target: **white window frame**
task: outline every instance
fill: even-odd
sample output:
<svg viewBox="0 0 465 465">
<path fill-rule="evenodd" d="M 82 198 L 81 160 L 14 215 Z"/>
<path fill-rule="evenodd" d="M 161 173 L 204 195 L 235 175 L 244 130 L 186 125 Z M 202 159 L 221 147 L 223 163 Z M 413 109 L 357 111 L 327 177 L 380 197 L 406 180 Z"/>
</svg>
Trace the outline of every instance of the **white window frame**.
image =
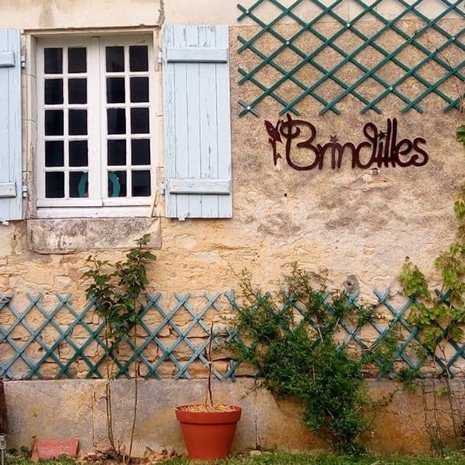
<svg viewBox="0 0 465 465">
<path fill-rule="evenodd" d="M 37 75 L 37 137 L 35 171 L 37 190 L 36 218 L 136 216 L 149 216 L 153 198 L 157 190 L 156 169 L 160 160 L 158 135 L 160 131 L 157 127 L 156 109 L 159 104 L 161 92 L 155 59 L 154 34 L 146 31 L 140 34 L 111 34 L 62 35 L 58 37 L 37 37 L 35 47 Z M 87 46 L 88 67 L 86 75 L 88 76 L 88 103 L 85 107 L 92 106 L 92 102 L 99 102 L 98 108 L 94 107 L 88 114 L 89 171 L 99 172 L 99 177 L 89 175 L 89 191 L 96 194 L 91 198 L 55 199 L 45 199 L 45 150 L 44 117 L 45 113 L 43 84 L 44 80 L 43 61 L 44 47 L 69 47 L 72 46 Z M 105 59 L 104 52 L 105 46 L 122 45 L 141 45 L 148 45 L 149 67 L 147 74 L 149 78 L 149 125 L 151 164 L 151 196 L 143 197 L 106 197 L 104 177 L 106 175 L 105 166 L 107 148 L 106 125 L 106 108 L 112 106 L 105 103 L 106 82 L 105 77 Z M 101 153 L 101 158 L 91 155 L 96 153 Z"/>
</svg>

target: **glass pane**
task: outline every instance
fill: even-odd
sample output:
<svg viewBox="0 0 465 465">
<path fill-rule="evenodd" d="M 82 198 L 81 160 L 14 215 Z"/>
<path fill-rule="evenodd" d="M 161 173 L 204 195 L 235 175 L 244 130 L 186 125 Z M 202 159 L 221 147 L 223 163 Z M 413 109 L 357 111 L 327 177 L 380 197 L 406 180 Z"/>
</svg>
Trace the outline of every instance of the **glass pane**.
<svg viewBox="0 0 465 465">
<path fill-rule="evenodd" d="M 125 109 L 107 109 L 107 134 L 126 134 L 126 120 Z"/>
<path fill-rule="evenodd" d="M 64 145 L 63 141 L 45 141 L 45 167 L 53 167 L 64 166 Z"/>
<path fill-rule="evenodd" d="M 87 197 L 88 195 L 87 191 L 88 187 L 87 178 L 87 173 L 83 172 L 70 172 L 69 176 L 70 178 L 70 198 Z"/>
<path fill-rule="evenodd" d="M 149 134 L 149 112 L 148 108 L 131 108 L 131 134 Z"/>
<path fill-rule="evenodd" d="M 130 71 L 148 71 L 148 46 L 129 46 L 130 66 Z"/>
<path fill-rule="evenodd" d="M 87 104 L 87 79 L 68 79 L 68 100 L 70 104 Z"/>
<path fill-rule="evenodd" d="M 124 47 L 120 46 L 115 46 L 111 47 L 106 47 L 106 72 L 120 72 L 124 71 Z"/>
<path fill-rule="evenodd" d="M 68 73 L 84 73 L 87 71 L 86 56 L 86 48 L 82 47 L 77 48 L 68 48 Z"/>
<path fill-rule="evenodd" d="M 151 190 L 150 171 L 132 171 L 132 196 L 135 197 L 146 196 L 150 196 Z"/>
<path fill-rule="evenodd" d="M 88 178 L 88 173 L 84 172 L 81 172 L 80 175 L 77 186 L 77 196 L 81 198 L 90 196 L 89 195 L 88 190 L 89 189 Z"/>
<path fill-rule="evenodd" d="M 64 185 L 64 172 L 46 172 L 45 175 L 45 180 L 46 184 L 45 189 L 45 194 L 46 198 L 64 198 L 65 194 Z"/>
<path fill-rule="evenodd" d="M 63 79 L 46 79 L 44 83 L 44 103 L 50 105 L 59 104 L 63 104 Z"/>
<path fill-rule="evenodd" d="M 130 90 L 131 102 L 149 102 L 149 81 L 148 77 L 132 77 L 130 80 Z"/>
<path fill-rule="evenodd" d="M 63 71 L 63 48 L 44 48 L 44 72 L 47 74 L 61 74 Z"/>
<path fill-rule="evenodd" d="M 150 141 L 147 139 L 133 139 L 131 142 L 131 151 L 132 165 L 150 165 Z"/>
<path fill-rule="evenodd" d="M 107 145 L 107 162 L 109 166 L 118 165 L 126 165 L 126 140 L 108 140 Z"/>
<path fill-rule="evenodd" d="M 75 166 L 88 166 L 88 145 L 87 140 L 79 140 L 75 141 L 69 141 L 69 165 L 74 167 Z"/>
<path fill-rule="evenodd" d="M 108 197 L 126 197 L 127 187 L 127 179 L 125 171 L 112 171 L 108 173 Z"/>
<path fill-rule="evenodd" d="M 63 135 L 64 125 L 63 114 L 63 110 L 45 110 L 45 135 Z"/>
<path fill-rule="evenodd" d="M 69 135 L 87 135 L 87 110 L 69 110 Z"/>
<path fill-rule="evenodd" d="M 108 103 L 125 103 L 125 78 L 109 78 L 106 80 L 107 100 Z"/>
</svg>

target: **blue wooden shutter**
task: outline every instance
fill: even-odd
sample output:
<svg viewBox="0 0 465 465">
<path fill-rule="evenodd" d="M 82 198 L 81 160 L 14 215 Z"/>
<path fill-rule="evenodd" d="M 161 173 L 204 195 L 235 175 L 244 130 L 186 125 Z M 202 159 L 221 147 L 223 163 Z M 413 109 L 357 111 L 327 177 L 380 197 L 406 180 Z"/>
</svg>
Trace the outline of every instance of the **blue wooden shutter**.
<svg viewBox="0 0 465 465">
<path fill-rule="evenodd" d="M 21 69 L 20 34 L 18 30 L 6 29 L 0 31 L 0 221 L 17 220 L 22 218 L 22 139 L 21 116 Z"/>
<path fill-rule="evenodd" d="M 227 218 L 232 217 L 230 107 L 228 50 L 229 50 L 228 27 L 223 25 L 168 25 L 163 28 L 164 64 L 165 144 L 166 148 L 165 185 L 167 216 L 178 218 Z"/>
</svg>

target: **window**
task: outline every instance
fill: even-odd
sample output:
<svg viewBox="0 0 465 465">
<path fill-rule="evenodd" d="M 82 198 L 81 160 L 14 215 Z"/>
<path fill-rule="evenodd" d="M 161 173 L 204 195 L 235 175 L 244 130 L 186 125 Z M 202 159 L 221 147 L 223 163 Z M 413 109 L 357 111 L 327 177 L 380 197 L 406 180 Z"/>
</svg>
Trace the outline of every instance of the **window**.
<svg viewBox="0 0 465 465">
<path fill-rule="evenodd" d="M 37 194 L 38 217 L 83 216 L 126 216 L 147 215 L 154 186 L 154 142 L 153 138 L 154 68 L 153 49 L 150 37 L 123 38 L 94 37 L 88 38 L 59 40 L 46 39 L 38 41 L 37 86 L 38 101 Z"/>
</svg>

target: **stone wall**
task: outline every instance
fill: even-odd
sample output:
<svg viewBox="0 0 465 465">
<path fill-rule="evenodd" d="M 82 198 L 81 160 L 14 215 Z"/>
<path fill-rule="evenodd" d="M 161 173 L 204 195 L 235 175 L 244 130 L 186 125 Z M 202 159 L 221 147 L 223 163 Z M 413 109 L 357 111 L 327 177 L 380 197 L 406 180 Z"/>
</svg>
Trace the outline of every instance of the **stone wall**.
<svg viewBox="0 0 465 465">
<path fill-rule="evenodd" d="M 360 103 L 350 98 L 340 103 L 341 115 L 319 115 L 320 106 L 311 97 L 298 104 L 301 119 L 312 123 L 317 131 L 317 143 L 326 144 L 334 134 L 343 143 L 350 142 L 358 144 L 364 141 L 363 128 L 366 123 L 374 123 L 381 131 L 386 129 L 387 119 L 398 119 L 398 138 L 424 138 L 429 158 L 427 165 L 419 167 L 383 167 L 377 170 L 352 169 L 349 160 L 338 170 L 331 169 L 326 161 L 323 170 L 295 171 L 281 158 L 274 166 L 271 146 L 264 122 L 277 123 L 279 108 L 274 101 L 265 100 L 260 108 L 260 116 L 237 116 L 242 108 L 237 101 L 256 97 L 256 89 L 248 83 L 243 86 L 238 85 L 237 67 L 252 68 L 258 61 L 249 53 L 237 54 L 237 34 L 249 36 L 255 31 L 251 25 L 231 27 L 231 64 L 233 152 L 233 218 L 229 220 L 190 220 L 183 222 L 164 218 L 163 197 L 154 218 L 103 223 L 95 226 L 85 220 L 61 233 L 60 223 L 36 225 L 33 218 L 0 227 L 0 290 L 21 295 L 26 292 L 61 293 L 70 292 L 78 298 L 83 295 L 80 279 L 88 253 L 98 249 L 102 258 L 115 257 L 145 232 L 152 232 L 154 249 L 159 260 L 150 269 L 151 288 L 170 293 L 174 291 L 225 291 L 237 285 L 236 273 L 247 266 L 260 285 L 274 287 L 290 263 L 296 261 L 309 270 L 328 269 L 333 285 L 340 287 L 348 274 L 357 275 L 363 293 L 370 295 L 372 287 L 398 292 L 397 275 L 406 255 L 427 271 L 432 271 L 434 258 L 454 238 L 455 226 L 452 205 L 461 181 L 463 149 L 453 138 L 459 116 L 453 111 L 444 114 L 434 93 L 422 104 L 424 112 L 399 113 L 399 100 L 392 96 L 383 102 L 381 115 L 371 112 L 360 115 Z M 79 27 L 88 9 L 92 8 L 96 28 L 106 18 L 113 18 L 107 26 L 139 25 L 156 28 L 163 22 L 181 21 L 182 2 L 171 2 L 159 18 L 158 10 L 163 6 L 144 0 L 131 2 L 131 16 L 125 14 L 126 1 L 110 2 L 116 14 L 107 14 L 106 2 L 80 2 L 78 11 L 70 6 L 74 3 L 31 1 L 2 4 L 2 18 L 8 26 L 52 31 L 65 26 Z M 27 170 L 32 170 L 34 153 L 26 119 L 24 130 L 28 145 L 25 153 Z M 205 21 L 223 20 L 218 9 L 207 9 L 210 13 L 205 15 Z M 290 51 L 282 60 L 290 65 L 295 58 Z M 271 73 L 263 73 L 264 84 L 272 83 Z M 283 25 L 282 33 L 292 33 L 292 26 Z M 53 17 L 55 22 L 41 23 L 44 17 Z M 427 76 L 436 70 L 433 66 L 425 71 Z M 35 189 L 31 181 L 28 187 L 30 194 Z M 326 27 L 328 35 L 333 27 L 329 22 Z M 31 196 L 25 201 L 28 206 L 34 201 Z M 328 95 L 335 90 L 328 85 Z M 400 40 L 394 37 L 392 47 Z M 152 13 L 146 16 L 148 6 Z"/>
<path fill-rule="evenodd" d="M 230 23 L 233 186 L 233 219 L 176 221 L 165 217 L 162 196 L 152 218 L 94 221 L 68 220 L 63 232 L 59 224 L 33 219 L 33 195 L 24 199 L 29 218 L 0 227 L 0 291 L 26 301 L 26 294 L 44 294 L 46 299 L 54 299 L 54 293 L 72 293 L 75 307 L 86 305 L 81 276 L 90 252 L 102 259 L 116 260 L 143 234 L 150 231 L 157 260 L 149 269 L 150 291 L 208 293 L 224 292 L 238 286 L 237 273 L 246 268 L 254 275 L 253 281 L 262 288 L 276 288 L 293 261 L 310 271 L 328 270 L 331 287 L 341 287 L 348 274 L 357 276 L 362 294 L 370 300 L 372 288 L 390 289 L 394 299 L 401 294 L 397 278 L 406 255 L 434 278 L 433 260 L 455 236 L 453 201 L 463 181 L 463 149 L 453 138 L 460 115 L 455 111 L 443 113 L 440 99 L 434 92 L 422 103 L 423 113 L 412 110 L 402 114 L 399 99 L 392 95 L 382 102 L 382 113 L 360 113 L 361 103 L 350 96 L 338 104 L 342 114 L 320 114 L 321 105 L 309 96 L 296 106 L 301 115 L 292 117 L 312 124 L 316 130 L 315 144 L 328 144 L 335 135 L 341 144 L 366 142 L 365 124 L 373 124 L 382 132 L 387 131 L 388 120 L 397 119 L 399 139 L 423 138 L 429 161 L 422 166 L 388 167 L 366 170 L 352 167 L 349 156 L 338 170 L 331 168 L 329 150 L 321 170 L 295 170 L 289 164 L 280 145 L 280 159 L 273 163 L 273 150 L 265 121 L 277 127 L 280 107 L 274 100 L 263 100 L 258 118 L 250 114 L 239 118 L 240 100 L 249 101 L 259 96 L 256 86 L 239 84 L 238 68 L 252 69 L 259 62 L 249 51 L 238 55 L 238 35 L 249 37 L 258 29 L 248 21 L 237 23 L 236 1 L 202 0 L 191 13 L 189 0 L 78 0 L 9 0 L 0 5 L 0 26 L 24 29 L 24 46 L 28 62 L 24 82 L 25 176 L 30 194 L 34 191 L 34 122 L 30 112 L 33 72 L 29 46 L 34 35 L 106 28 L 143 28 L 156 35 L 163 24 L 190 22 Z M 44 424 L 51 425 L 46 434 L 81 434 L 85 451 L 101 440 L 103 434 L 100 389 L 101 381 L 48 383 L 18 381 L 7 384 L 13 422 L 12 445 L 27 444 L 35 434 L 45 433 Z M 297 449 L 316 445 L 306 431 L 280 438 L 273 434 L 273 426 L 288 420 L 289 412 L 263 393 L 253 398 L 254 409 L 246 414 L 236 447 L 240 449 L 258 446 Z M 139 443 L 140 451 L 147 445 L 182 447 L 170 409 L 175 402 L 187 400 L 193 384 L 183 383 L 187 388 L 154 382 L 146 383 L 145 403 L 148 407 Z M 393 451 L 392 438 L 396 437 L 396 451 L 421 452 L 429 448 L 421 421 L 421 407 L 404 422 L 405 434 L 391 433 L 383 426 L 369 440 L 378 451 Z M 310 163 L 307 152 L 295 146 L 305 138 L 293 141 L 293 159 L 298 166 Z M 239 386 L 228 384 L 227 396 L 239 400 L 248 380 Z M 463 83 L 452 80 L 447 90 L 452 95 L 463 93 Z M 282 56 L 282 66 L 293 66 L 297 57 L 290 51 Z M 265 86 L 271 86 L 277 76 L 266 70 L 260 77 Z M 402 91 L 413 96 L 419 83 L 407 80 Z M 268 53 L 272 52 L 275 39 L 266 36 L 260 45 Z M 403 411 L 386 412 L 397 429 Z M 384 46 L 394 48 L 403 40 L 395 35 L 388 37 Z M 55 407 L 54 393 L 63 387 L 63 406 Z M 293 34 L 296 25 L 283 23 L 279 29 L 282 34 Z M 321 31 L 329 36 L 336 26 L 328 21 Z M 431 78 L 438 69 L 433 65 L 425 69 L 425 79 Z M 354 79 L 353 68 L 341 72 L 341 79 Z M 329 84 L 324 89 L 326 98 L 336 94 L 335 87 Z M 289 83 L 283 90 L 289 100 L 296 89 Z M 348 19 L 356 14 L 353 3 L 346 2 Z M 391 79 L 398 70 L 386 68 L 384 79 Z M 64 424 L 50 420 L 58 411 L 64 418 Z M 330 50 L 324 59 L 329 65 L 336 58 Z M 158 172 L 163 173 L 163 156 L 159 156 Z M 407 23 L 413 32 L 419 25 L 411 20 Z M 452 19 L 447 25 L 452 31 L 458 27 Z M 407 400 L 401 400 L 399 409 L 407 408 Z M 365 24 L 367 35 L 376 26 Z M 310 42 L 304 46 L 310 49 L 317 44 Z M 89 433 L 89 418 L 94 424 Z"/>
<path fill-rule="evenodd" d="M 80 442 L 80 452 L 85 454 L 96 449 L 103 450 L 107 442 L 105 414 L 105 380 L 69 380 L 65 381 L 11 381 L 5 383 L 10 431 L 8 438 L 8 447 L 31 446 L 34 438 L 45 439 L 57 439 L 78 438 Z M 401 386 L 389 381 L 380 382 L 372 381 L 370 386 L 377 399 L 392 396 L 391 402 L 374 414 L 372 427 L 363 440 L 371 452 L 379 454 L 426 454 L 431 452 L 431 434 L 440 434 L 444 443 L 453 445 L 452 413 L 457 414 L 448 404 L 447 396 L 439 396 L 435 411 L 430 410 L 434 402 L 432 389 L 439 390 L 440 384 L 426 386 L 426 395 L 422 394 L 421 384 L 415 391 L 404 391 Z M 299 405 L 288 401 L 278 401 L 263 389 L 251 393 L 252 380 L 242 379 L 235 383 L 225 382 L 213 384 L 217 402 L 240 405 L 243 410 L 232 451 L 265 450 L 276 449 L 288 451 L 322 450 L 327 446 L 301 423 Z M 163 449 L 173 450 L 178 454 L 186 452 L 174 411 L 174 406 L 203 401 L 205 394 L 205 382 L 197 380 L 189 381 L 152 380 L 139 382 L 139 404 L 134 453 L 141 456 L 149 449 L 160 453 Z M 128 423 L 132 421 L 132 394 L 134 386 L 132 380 L 119 380 L 112 382 L 115 422 L 115 439 L 119 444 L 126 445 L 129 439 Z M 459 398 L 463 401 L 463 386 L 458 390 Z"/>
</svg>

